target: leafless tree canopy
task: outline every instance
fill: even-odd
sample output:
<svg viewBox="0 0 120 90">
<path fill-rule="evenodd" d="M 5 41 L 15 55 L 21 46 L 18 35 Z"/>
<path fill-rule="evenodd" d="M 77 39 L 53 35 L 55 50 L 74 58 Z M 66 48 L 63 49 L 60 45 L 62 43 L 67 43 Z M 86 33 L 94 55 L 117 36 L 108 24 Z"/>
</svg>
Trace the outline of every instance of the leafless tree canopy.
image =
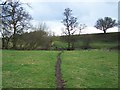
<svg viewBox="0 0 120 90">
<path fill-rule="evenodd" d="M 73 36 L 76 30 L 77 24 L 78 26 L 77 19 L 77 18 L 73 16 L 72 15 L 72 10 L 70 8 L 66 8 L 64 12 L 64 17 L 65 17 L 62 22 L 66 28 L 65 29 L 63 32 L 65 35 L 66 33 L 68 40 L 67 38 L 68 45 L 68 49 L 71 49 L 71 46 L 72 48 L 74 43 L 71 41 L 73 41 L 72 34 Z"/>
<path fill-rule="evenodd" d="M 101 30 L 104 31 L 105 35 L 107 30 L 107 29 L 111 28 L 117 25 L 116 20 L 113 20 L 113 19 L 109 17 L 105 17 L 104 19 L 98 19 L 95 26 L 96 28 Z"/>
<path fill-rule="evenodd" d="M 14 2 L 10 2 L 5 5 L 2 6 L 2 13 L 0 15 L 2 18 L 2 28 L 3 28 L 1 32 L 2 32 L 2 36 L 5 37 L 6 33 L 8 38 L 8 36 L 13 38 L 13 47 L 15 50 L 16 46 L 17 38 L 17 34 L 20 34 L 24 32 L 24 30 L 26 30 L 30 28 L 30 24 L 29 22 L 32 18 L 29 14 L 29 13 L 25 11 L 26 10 L 22 7 L 22 3 L 21 3 L 18 1 Z"/>
</svg>

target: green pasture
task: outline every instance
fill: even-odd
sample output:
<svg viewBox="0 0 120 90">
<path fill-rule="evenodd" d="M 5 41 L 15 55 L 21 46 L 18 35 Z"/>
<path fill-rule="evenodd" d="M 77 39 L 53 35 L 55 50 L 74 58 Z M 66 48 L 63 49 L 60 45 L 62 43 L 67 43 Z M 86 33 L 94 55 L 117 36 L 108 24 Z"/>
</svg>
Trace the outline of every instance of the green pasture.
<svg viewBox="0 0 120 90">
<path fill-rule="evenodd" d="M 2 81 L 3 87 L 15 88 L 17 87 L 20 88 L 45 88 L 43 87 L 50 88 L 54 88 L 55 86 L 55 65 L 57 53 L 57 51 L 9 51 L 11 50 L 7 51 L 8 50 L 4 51 L 3 52 L 3 59 L 2 64 L 3 62 L 2 70 L 3 68 L 3 75 L 2 73 L 3 83 Z"/>
<path fill-rule="evenodd" d="M 117 88 L 118 86 L 118 52 L 116 51 L 97 50 L 83 50 L 81 51 L 64 51 L 64 54 L 62 54 L 62 69 L 63 77 L 66 82 L 66 87 L 69 88 L 102 88 Z"/>
<path fill-rule="evenodd" d="M 79 50 L 81 51 L 75 50 L 77 51 L 64 51 L 61 56 L 62 62 L 61 68 L 62 72 L 62 77 L 65 81 L 65 87 L 68 88 L 113 88 L 118 87 L 118 53 L 117 51 L 97 50 Z M 3 50 L 2 63 L 3 63 L 2 68 L 2 82 L 3 88 L 56 88 L 55 67 L 55 66 L 57 59 L 57 53 L 58 55 L 59 51 L 26 51 L 8 50 Z"/>
</svg>

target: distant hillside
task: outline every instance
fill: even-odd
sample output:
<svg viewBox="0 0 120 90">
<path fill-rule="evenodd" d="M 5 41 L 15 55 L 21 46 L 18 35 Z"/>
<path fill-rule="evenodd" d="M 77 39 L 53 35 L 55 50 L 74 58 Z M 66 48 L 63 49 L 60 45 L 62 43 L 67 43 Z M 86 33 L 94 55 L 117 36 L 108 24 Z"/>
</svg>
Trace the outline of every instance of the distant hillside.
<svg viewBox="0 0 120 90">
<path fill-rule="evenodd" d="M 116 32 L 112 33 L 109 33 L 105 34 L 101 33 L 95 34 L 89 34 L 75 35 L 73 36 L 75 43 L 75 49 L 87 49 L 91 48 L 96 49 L 117 49 L 119 45 L 118 43 L 119 37 L 120 32 Z M 54 38 L 54 41 L 55 47 L 60 48 L 65 48 L 63 49 L 67 48 L 67 43 L 65 41 L 65 37 L 67 36 L 62 36 Z"/>
<path fill-rule="evenodd" d="M 82 38 L 87 37 L 95 41 L 106 41 L 111 42 L 112 41 L 113 42 L 118 40 L 118 35 L 119 37 L 120 32 L 115 32 L 113 33 L 109 33 L 105 34 L 103 33 L 93 34 L 89 34 L 77 35 L 78 37 Z"/>
</svg>

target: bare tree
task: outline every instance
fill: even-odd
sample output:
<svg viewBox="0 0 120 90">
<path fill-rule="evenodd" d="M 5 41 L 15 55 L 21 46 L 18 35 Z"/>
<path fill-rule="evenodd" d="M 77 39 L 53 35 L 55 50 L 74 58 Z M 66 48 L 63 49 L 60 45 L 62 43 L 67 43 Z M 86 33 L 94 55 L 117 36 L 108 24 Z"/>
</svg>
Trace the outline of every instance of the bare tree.
<svg viewBox="0 0 120 90">
<path fill-rule="evenodd" d="M 73 37 L 72 37 L 76 31 L 76 28 L 78 24 L 77 22 L 77 18 L 72 16 L 72 10 L 70 8 L 66 8 L 64 12 L 64 15 L 65 17 L 62 22 L 66 28 L 65 29 L 63 33 L 67 36 L 68 49 L 70 50 L 73 46 L 74 45 L 73 41 Z"/>
<path fill-rule="evenodd" d="M 81 34 L 82 30 L 86 28 L 88 26 L 85 24 L 80 24 L 79 29 L 79 36 Z"/>
<path fill-rule="evenodd" d="M 7 30 L 8 31 L 12 34 L 13 44 L 13 49 L 16 49 L 17 35 L 18 34 L 19 34 L 23 33 L 26 28 L 26 31 L 29 27 L 30 29 L 30 25 L 29 21 L 33 18 L 29 15 L 29 13 L 25 11 L 26 10 L 22 7 L 22 3 L 21 3 L 18 1 L 14 2 L 11 2 L 7 4 L 2 6 L 2 15 L 1 13 L 2 18 L 3 30 Z M 8 15 L 10 16 L 7 16 Z M 4 33 L 3 34 L 4 36 Z"/>
<path fill-rule="evenodd" d="M 101 30 L 105 32 L 103 33 L 106 34 L 107 29 L 111 28 L 117 25 L 116 20 L 111 19 L 113 18 L 108 17 L 104 17 L 104 19 L 98 19 L 94 27 L 96 27 L 96 28 Z"/>
<path fill-rule="evenodd" d="M 120 20 L 118 20 L 118 24 L 117 25 L 119 29 L 120 27 Z"/>
<path fill-rule="evenodd" d="M 9 1 L 7 0 L 4 2 L 0 3 L 0 5 L 7 5 L 5 4 Z"/>
</svg>

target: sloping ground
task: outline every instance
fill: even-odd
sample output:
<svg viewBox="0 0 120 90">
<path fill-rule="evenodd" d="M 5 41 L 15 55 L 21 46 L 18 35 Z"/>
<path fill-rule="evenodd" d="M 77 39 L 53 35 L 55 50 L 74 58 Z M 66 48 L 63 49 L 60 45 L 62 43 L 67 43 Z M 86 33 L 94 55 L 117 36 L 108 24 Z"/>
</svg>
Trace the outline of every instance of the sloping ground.
<svg viewBox="0 0 120 90">
<path fill-rule="evenodd" d="M 105 34 L 101 33 L 95 34 L 89 34 L 79 35 L 75 35 L 73 36 L 73 40 L 75 43 L 74 47 L 76 48 L 74 49 L 82 49 L 86 48 L 91 49 L 118 49 L 119 44 L 118 43 L 120 32 L 115 32 L 113 33 L 109 33 Z M 58 37 L 55 38 L 58 38 L 53 40 L 54 42 L 54 49 L 62 49 L 60 48 L 66 49 L 67 47 L 66 36 L 62 36 Z"/>
</svg>

